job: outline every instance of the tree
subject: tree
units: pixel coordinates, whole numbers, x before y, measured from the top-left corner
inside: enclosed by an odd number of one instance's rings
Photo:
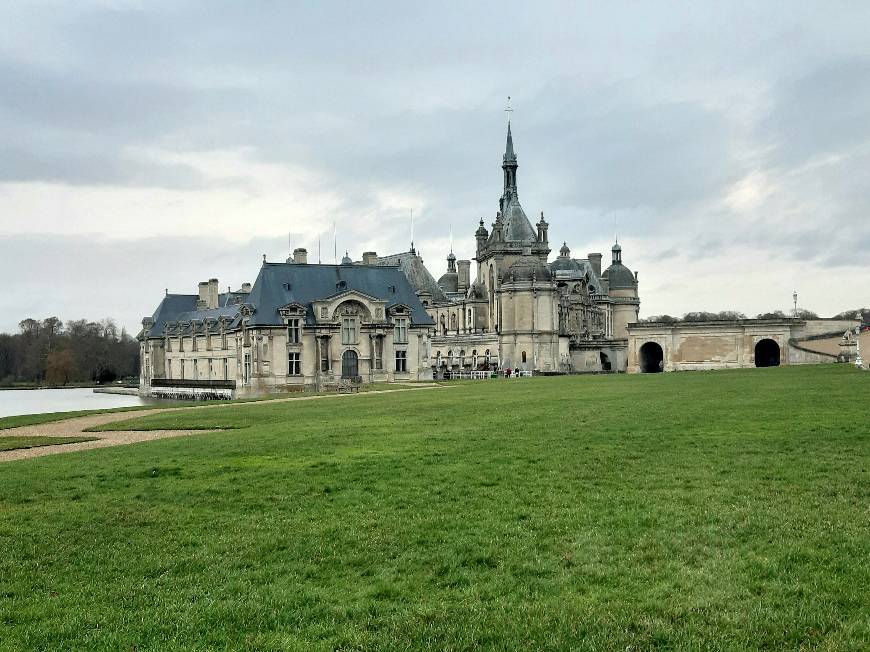
[[[53,351],[48,354],[46,362],[46,372],[45,376],[46,382],[52,385],[65,385],[70,382],[75,371],[75,363],[72,351],[67,350],[61,351]]]

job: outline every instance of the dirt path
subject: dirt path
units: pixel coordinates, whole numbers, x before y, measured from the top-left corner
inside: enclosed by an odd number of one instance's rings
[[[55,454],[130,444],[146,441],[214,432],[216,430],[172,430],[85,432],[86,429],[111,423],[168,412],[230,408],[228,404],[210,404],[201,406],[166,408],[110,413],[71,418],[66,420],[0,430],[0,438],[13,436],[38,437],[67,437],[86,436],[99,438],[92,441],[27,448],[0,452],[0,463]],[[339,399],[354,395],[348,394],[320,395],[280,398],[257,402],[234,404],[238,406],[248,406],[263,403]],[[425,385],[416,387],[406,386],[395,389],[375,390],[358,394],[356,396],[446,388],[442,385]]]

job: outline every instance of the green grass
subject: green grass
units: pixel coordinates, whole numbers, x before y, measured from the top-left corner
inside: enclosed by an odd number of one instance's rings
[[[596,650],[867,649],[870,645],[870,375],[841,364],[811,367],[641,376],[544,378],[464,383],[456,388],[296,402],[243,404],[142,417],[135,425],[148,428],[231,428],[235,430],[0,464],[0,649],[273,650]]]
[[[61,444],[76,443],[95,440],[95,437],[60,437],[38,436],[8,436],[4,437],[0,436],[0,451],[6,451],[20,449],[24,449]]]

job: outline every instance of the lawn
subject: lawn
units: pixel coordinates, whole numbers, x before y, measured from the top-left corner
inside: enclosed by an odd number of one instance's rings
[[[0,451],[7,451],[11,450],[32,448],[36,447],[89,441],[93,441],[96,437],[61,437],[39,436],[0,436]]]
[[[1,464],[0,473],[0,649],[211,650],[429,650],[867,649],[870,644],[870,376],[843,364],[813,367],[636,376],[558,377],[457,383],[450,388],[280,403],[254,403],[145,416],[133,422],[137,428],[234,428],[227,431]]]

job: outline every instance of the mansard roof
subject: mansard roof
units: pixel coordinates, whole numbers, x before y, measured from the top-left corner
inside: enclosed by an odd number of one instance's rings
[[[350,292],[358,293],[384,301],[388,310],[400,305],[410,308],[412,325],[430,325],[434,323],[416,295],[407,278],[398,267],[354,265],[333,265],[278,263],[264,263],[250,293],[244,295],[244,303],[238,303],[237,293],[227,293],[219,296],[221,307],[210,309],[197,309],[198,295],[169,294],[164,297],[152,317],[153,322],[147,337],[162,337],[167,335],[167,325],[186,324],[180,334],[190,334],[191,322],[211,320],[209,332],[219,332],[219,317],[227,321],[227,329],[239,328],[241,322],[240,310],[244,305],[253,311],[249,319],[250,326],[282,325],[284,321],[279,311],[289,305],[305,307],[305,322],[312,325],[315,321],[312,302]]]
[[[248,302],[254,306],[255,311],[250,321],[251,326],[282,324],[278,308],[293,302],[307,305],[306,322],[312,324],[316,321],[311,303],[334,296],[339,291],[354,291],[385,301],[388,309],[400,303],[411,307],[412,324],[430,325],[434,323],[425,310],[406,277],[398,267],[362,265],[344,265],[264,263],[254,285]]]

